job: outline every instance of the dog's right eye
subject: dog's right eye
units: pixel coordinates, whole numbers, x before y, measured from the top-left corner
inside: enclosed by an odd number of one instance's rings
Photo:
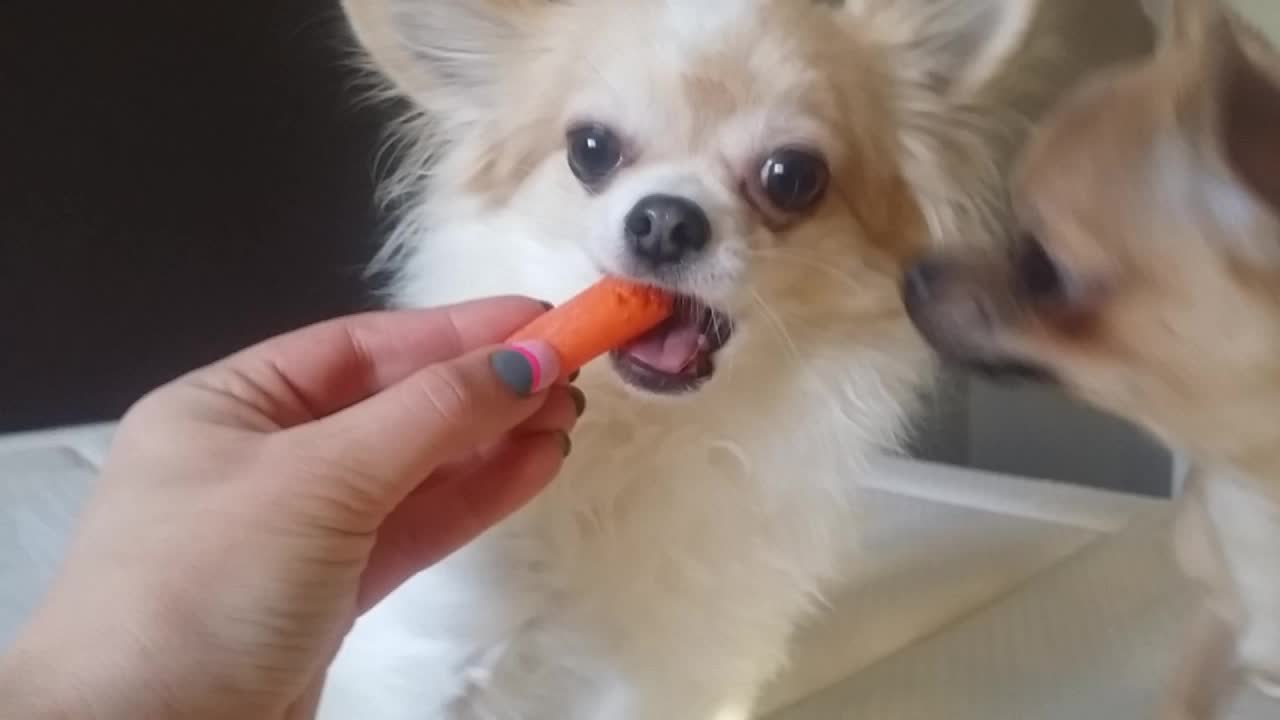
[[[568,160],[570,168],[579,181],[588,186],[597,185],[609,177],[621,164],[623,157],[622,143],[616,133],[598,123],[571,128],[567,134],[568,148]]]

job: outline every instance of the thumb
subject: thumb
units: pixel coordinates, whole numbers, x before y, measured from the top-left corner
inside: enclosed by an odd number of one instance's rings
[[[434,364],[362,402],[326,418],[288,431],[307,451],[307,456],[333,468],[340,468],[349,489],[368,502],[380,523],[421,481],[442,464],[494,443],[538,411],[546,401],[547,391],[560,373],[556,352],[544,342],[531,342],[505,347],[482,349],[446,362]]]

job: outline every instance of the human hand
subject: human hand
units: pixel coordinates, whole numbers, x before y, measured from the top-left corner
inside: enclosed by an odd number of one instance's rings
[[[514,350],[492,347],[541,312],[539,304],[523,299],[495,299],[445,309],[374,314],[329,322],[263,343],[176,381],[141,400],[123,421],[60,578],[7,662],[0,664],[0,693],[19,686],[31,705],[24,717],[282,718],[312,715],[325,669],[356,617],[413,574],[446,556],[528,501],[555,475],[568,451],[567,434],[583,409],[583,396],[571,386],[530,387],[558,374],[554,353],[541,344]]]

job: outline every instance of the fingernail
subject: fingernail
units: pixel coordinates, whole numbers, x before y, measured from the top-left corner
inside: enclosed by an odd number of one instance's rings
[[[568,376],[568,381],[571,383],[576,382],[578,378],[582,375],[580,370],[576,370]]]
[[[490,364],[501,381],[517,394],[528,396],[541,392],[554,383],[559,374],[559,363],[556,353],[547,343],[540,341],[531,341],[512,345],[505,349],[495,352],[490,359]]]
[[[573,445],[572,441],[568,434],[561,432],[560,436],[562,451],[562,456],[567,458],[572,453]]]
[[[580,417],[584,414],[587,403],[586,395],[581,389],[571,386],[569,389],[569,393],[574,404],[577,416]]]
[[[555,306],[551,303],[546,301],[539,301],[539,304],[547,311],[553,310]]]

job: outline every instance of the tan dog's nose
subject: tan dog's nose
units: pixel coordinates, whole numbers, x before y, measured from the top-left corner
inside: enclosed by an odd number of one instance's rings
[[[1048,376],[1045,371],[1014,356],[1003,347],[1000,339],[1016,320],[1016,306],[1007,277],[982,272],[976,265],[940,256],[928,256],[914,263],[905,272],[902,285],[903,301],[909,317],[926,340],[944,359],[988,375],[1046,380]]]
[[[925,258],[908,267],[904,276],[904,298],[909,306],[919,306],[929,301],[936,291],[935,287],[945,272],[945,266],[943,262],[934,258]]]
[[[978,346],[971,342],[976,338],[989,336],[994,332],[996,323],[986,293],[977,283],[971,280],[969,271],[964,267],[939,257],[927,257],[910,266],[905,273],[903,284],[903,298],[909,315],[926,338],[944,354],[961,359],[977,354]]]

